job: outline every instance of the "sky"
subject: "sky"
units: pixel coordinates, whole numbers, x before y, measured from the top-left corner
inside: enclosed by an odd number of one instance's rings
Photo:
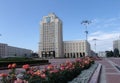
[[[62,20],[63,24],[63,39],[64,41],[77,40],[85,40],[85,26],[81,24],[82,21],[87,20],[91,21],[91,23],[87,26],[88,34],[88,41],[89,41],[91,45],[91,49],[95,51],[95,41],[96,43],[96,52],[101,51],[112,50],[113,44],[113,40],[119,39],[120,33],[120,1],[118,0],[0,0],[0,35],[1,33],[0,39],[0,43],[6,43],[11,46],[13,46],[30,49],[36,52],[38,51],[38,44],[40,40],[40,26],[39,24],[43,16],[47,16],[50,13],[54,13]],[[98,39],[96,41],[92,40],[94,39]]]

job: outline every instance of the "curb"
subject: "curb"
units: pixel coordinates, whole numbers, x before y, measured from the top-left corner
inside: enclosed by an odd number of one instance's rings
[[[97,68],[93,74],[89,82],[90,83],[99,83],[100,73],[101,73],[102,65],[100,63]]]

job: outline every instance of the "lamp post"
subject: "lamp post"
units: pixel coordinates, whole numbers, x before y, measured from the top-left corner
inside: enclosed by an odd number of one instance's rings
[[[86,27],[85,28],[86,40],[88,39],[88,32],[87,27],[91,22],[92,21],[85,20],[80,23],[82,24]]]
[[[97,39],[95,38],[92,40],[96,42],[94,42],[95,54],[96,52],[96,43]]]
[[[119,38],[120,40],[120,36],[119,34]]]

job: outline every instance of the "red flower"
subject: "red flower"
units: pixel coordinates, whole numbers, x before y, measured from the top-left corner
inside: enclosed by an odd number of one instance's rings
[[[25,82],[21,79],[17,78],[18,79],[13,82],[15,83],[23,83]]]
[[[65,67],[65,65],[64,64],[60,64],[60,67]]]
[[[12,66],[12,68],[16,68],[16,63],[13,63]]]
[[[29,74],[31,74],[35,73],[31,70],[30,70],[25,73]]]
[[[60,67],[60,70],[63,70],[61,71],[65,70],[65,67]]]
[[[48,71],[51,73],[55,73],[60,72],[56,69],[54,70]]]
[[[66,61],[66,64],[69,64],[70,62],[71,61]]]
[[[26,70],[30,68],[31,67],[27,64],[25,65],[23,65],[22,68]]]
[[[48,64],[47,69],[50,70],[54,69],[54,66],[53,65],[49,65]]]
[[[43,78],[46,78],[46,73],[45,75],[44,73],[40,75],[42,79]]]
[[[33,75],[37,75],[40,76],[42,72],[39,70],[37,70],[37,71],[33,73]]]
[[[8,75],[9,74],[2,73],[1,72],[0,77],[7,77]]]
[[[89,64],[89,61],[87,60],[84,61],[85,64]]]
[[[48,70],[45,69],[43,69],[42,72],[44,73]]]
[[[14,64],[9,64],[8,67],[9,69],[14,68],[16,68],[16,63],[12,63]]]
[[[76,58],[76,62],[82,62],[82,59],[78,58],[77,60]]]
[[[9,63],[8,68],[11,69],[12,67],[11,63],[10,65]]]

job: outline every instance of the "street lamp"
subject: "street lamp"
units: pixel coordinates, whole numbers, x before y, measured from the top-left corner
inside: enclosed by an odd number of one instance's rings
[[[92,21],[85,20],[80,23],[83,24],[85,26],[86,30],[85,29],[86,37],[86,41],[88,39],[88,35],[87,37],[88,33],[87,27],[91,22]]]
[[[94,38],[93,41],[95,41],[94,44],[95,48],[95,52],[96,54],[96,41],[99,39]]]

